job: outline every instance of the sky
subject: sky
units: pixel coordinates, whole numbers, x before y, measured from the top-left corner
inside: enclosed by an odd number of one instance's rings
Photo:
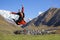
[[[0,0],[0,10],[7,10],[13,12],[18,12],[18,9],[21,9],[22,5],[24,6],[25,19],[27,20],[29,19],[27,18],[32,19],[36,17],[41,13],[47,10],[51,7],[60,8],[60,0]]]

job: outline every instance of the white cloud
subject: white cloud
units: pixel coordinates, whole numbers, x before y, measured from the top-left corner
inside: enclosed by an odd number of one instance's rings
[[[28,18],[28,20],[33,20],[30,18]]]
[[[40,11],[38,14],[39,15],[42,13],[44,13]]]
[[[28,22],[32,20],[32,18],[25,18],[25,21]]]

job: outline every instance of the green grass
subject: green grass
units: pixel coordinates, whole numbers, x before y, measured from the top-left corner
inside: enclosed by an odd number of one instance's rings
[[[4,21],[4,19],[0,17],[0,40],[60,40],[60,34],[50,35],[17,35],[13,34],[14,31],[20,29],[20,28],[10,24],[8,22]],[[32,29],[33,29],[33,28],[32,27]]]
[[[48,35],[19,35],[7,34],[8,35],[0,33],[0,40],[60,40],[60,34],[55,34],[53,35],[54,34]]]

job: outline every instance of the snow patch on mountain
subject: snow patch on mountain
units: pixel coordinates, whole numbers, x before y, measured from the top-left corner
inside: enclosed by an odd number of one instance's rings
[[[12,14],[11,15],[11,11],[4,10],[0,10],[0,15],[4,17],[4,18],[9,20],[16,19],[16,20],[20,17],[18,15]]]

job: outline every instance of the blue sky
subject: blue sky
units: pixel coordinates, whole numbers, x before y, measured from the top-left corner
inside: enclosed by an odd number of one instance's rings
[[[35,18],[38,14],[40,12],[46,11],[47,10],[51,7],[53,7],[60,8],[60,0],[0,0],[0,10],[7,10],[11,11],[16,12],[19,10],[17,9],[21,9],[23,3],[25,9],[24,13],[25,11],[25,19],[31,18]]]

